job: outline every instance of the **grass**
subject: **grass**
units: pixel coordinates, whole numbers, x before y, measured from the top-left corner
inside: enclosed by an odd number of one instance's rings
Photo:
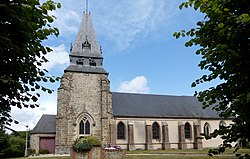
[[[224,154],[225,156],[220,155],[211,157],[205,155],[208,153],[208,149],[203,149],[205,150],[141,150],[127,151],[127,155],[128,154],[124,159],[238,159],[233,153],[234,149],[226,149],[225,153]],[[50,157],[45,156],[47,157],[36,156],[38,157],[33,157],[31,158],[38,159],[47,159],[45,158],[52,159],[72,159],[68,156]],[[245,154],[246,153],[250,153],[250,149],[239,149],[237,153]],[[18,159],[28,159],[26,158],[15,158]]]
[[[209,149],[197,150],[193,149],[187,150],[180,150],[175,149],[171,150],[141,150],[127,151],[127,154],[207,154]],[[242,153],[240,154],[246,153],[250,153],[250,149],[240,149],[236,152],[238,153]],[[234,149],[226,149],[225,153],[223,154],[233,154]]]
[[[132,156],[128,156],[123,159],[237,159],[236,157],[232,156],[213,156],[212,158],[209,156],[174,156],[170,155],[172,156],[160,155],[152,155],[148,156],[147,154],[147,156],[143,155],[136,155]],[[38,157],[33,159],[48,159],[46,158],[51,159],[72,159],[69,157],[45,157],[47,158],[43,157]],[[17,158],[20,159],[28,159],[26,158]]]
[[[237,157],[231,156],[213,156],[212,158],[209,156],[174,156],[170,155],[172,156],[160,155],[147,156],[141,155],[137,155],[135,156],[128,156],[124,159],[237,159]]]
[[[233,152],[235,150],[233,149],[226,149],[225,153],[224,154],[225,156],[220,155],[211,157],[212,156],[206,156],[206,153],[207,155],[209,149],[197,150],[191,149],[193,150],[143,150],[127,151],[127,154],[131,154],[126,157],[126,159],[212,159],[238,159]],[[241,154],[250,153],[250,149],[241,149],[236,152]],[[152,154],[150,155],[144,155],[146,154]]]
[[[38,157],[34,157],[30,158],[32,157],[24,158],[25,157],[19,158],[12,158],[15,159],[48,159],[46,158],[51,159],[71,159],[71,157],[42,157],[36,156]]]

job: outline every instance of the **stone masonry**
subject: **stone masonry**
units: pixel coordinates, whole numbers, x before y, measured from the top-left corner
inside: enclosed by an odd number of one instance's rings
[[[109,128],[111,117],[111,96],[109,86],[109,81],[107,75],[105,74],[78,73],[74,72],[67,72],[62,76],[61,84],[58,90],[58,112],[56,122],[56,154],[62,154],[69,153],[71,146],[74,142],[79,136],[79,122],[86,114],[89,119],[90,117],[91,127],[91,135],[95,136],[102,140],[104,144],[110,142],[109,134],[110,134]]]

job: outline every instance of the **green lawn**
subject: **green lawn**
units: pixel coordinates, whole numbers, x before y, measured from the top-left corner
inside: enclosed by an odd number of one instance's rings
[[[38,157],[33,157],[23,158],[25,157],[19,158],[12,158],[15,159],[72,159],[69,157],[42,157],[36,156]]]
[[[131,156],[127,156],[126,158],[123,159],[237,159],[236,157],[230,156],[215,156],[211,157],[207,156],[176,156],[156,155],[148,156],[142,155],[135,155]],[[36,159],[72,159],[69,157],[36,157],[38,158],[33,158]],[[26,158],[17,158],[20,159],[28,159]]]
[[[208,153],[208,149],[198,150],[193,149],[187,150],[178,150],[174,149],[172,150],[141,150],[127,151],[127,154],[206,154]],[[250,149],[240,149],[236,152],[239,153],[250,153]],[[233,154],[234,149],[226,149],[226,150],[224,154]]]
[[[170,155],[172,156],[160,155],[146,156],[142,155],[138,156],[137,155],[135,156],[128,156],[124,159],[237,159],[237,157],[229,156],[212,156],[214,157],[206,156],[174,156]]]
[[[206,150],[143,150],[127,151],[128,156],[123,159],[238,159],[233,153],[233,149],[226,149],[228,150],[223,154],[228,156],[222,156],[222,155],[210,157],[211,156],[206,156],[208,149],[204,149]],[[70,157],[62,157],[64,156],[58,157],[42,157],[36,156],[38,157],[33,157],[30,159],[34,158],[35,159],[47,159],[45,158],[52,159],[70,159]],[[237,153],[245,154],[246,153],[250,153],[250,149],[240,149]],[[20,159],[28,159],[26,158],[17,158]]]

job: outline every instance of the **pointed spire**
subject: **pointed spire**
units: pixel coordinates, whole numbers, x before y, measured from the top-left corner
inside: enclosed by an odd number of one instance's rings
[[[102,67],[103,62],[102,51],[100,48],[96,38],[96,34],[93,26],[91,16],[89,12],[88,14],[88,0],[86,0],[86,9],[81,21],[79,30],[74,43],[71,45],[70,50],[70,66],[64,71],[79,72],[98,73],[102,73],[107,74],[107,73]]]
[[[81,55],[92,54],[96,54],[97,57],[101,56],[100,48],[98,43],[96,39],[96,35],[95,31],[93,27],[91,16],[89,13],[84,13],[80,26],[80,28],[75,41],[72,48],[71,54],[74,55]]]

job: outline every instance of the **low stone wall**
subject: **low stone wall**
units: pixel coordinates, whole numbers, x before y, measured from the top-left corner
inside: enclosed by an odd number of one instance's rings
[[[126,150],[102,150],[102,154],[101,158],[106,159],[120,159],[126,156]]]
[[[101,148],[99,147],[95,147],[91,149],[92,150],[85,153],[78,153],[74,151],[71,149],[71,155],[70,155],[72,159],[100,159],[101,157]]]
[[[95,147],[91,149],[92,150],[85,153],[78,153],[72,150],[71,151],[71,158],[74,159],[120,159],[126,156],[126,150],[103,150],[99,147]]]

